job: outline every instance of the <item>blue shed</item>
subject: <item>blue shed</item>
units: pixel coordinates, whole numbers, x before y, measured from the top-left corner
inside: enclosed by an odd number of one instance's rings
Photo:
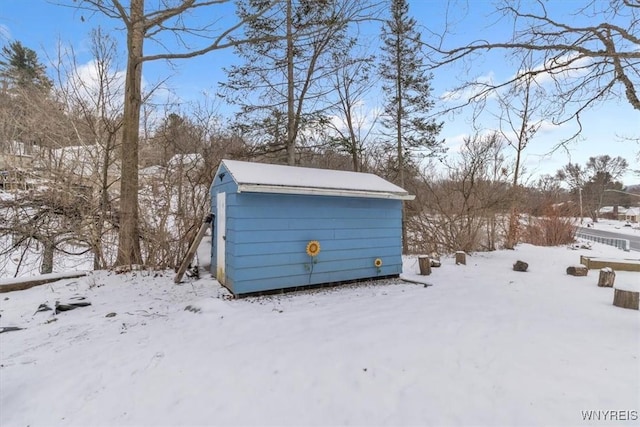
[[[220,283],[236,295],[320,284],[399,275],[402,270],[402,200],[414,199],[405,190],[373,174],[298,167],[227,160],[223,160],[220,164],[211,187],[212,212],[214,216],[211,259],[211,271]]]

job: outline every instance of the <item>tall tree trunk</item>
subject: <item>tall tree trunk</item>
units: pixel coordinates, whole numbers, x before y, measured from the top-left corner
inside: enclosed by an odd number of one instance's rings
[[[295,121],[294,98],[294,66],[293,59],[294,53],[292,25],[292,0],[287,0],[286,19],[286,36],[287,48],[286,50],[287,60],[287,126],[287,159],[288,165],[295,166]]]
[[[349,133],[350,144],[351,150],[351,154],[354,172],[360,172],[359,149],[359,142],[357,137],[355,131],[352,114],[352,107],[351,102],[349,98],[349,92],[345,90],[346,95],[344,103],[345,107],[345,113],[347,125]]]
[[[102,248],[102,236],[104,229],[104,224],[106,220],[109,207],[109,193],[108,195],[109,179],[108,171],[111,161],[111,157],[113,146],[114,133],[108,135],[101,166],[100,189],[99,208],[95,226],[94,247],[94,270],[98,270],[107,267],[106,262]]]
[[[405,184],[404,163],[404,157],[402,139],[403,98],[402,85],[402,75],[401,34],[396,34],[396,95],[397,103],[396,126],[397,151],[400,187],[404,188]],[[402,230],[402,243],[403,253],[408,253],[409,246],[408,245],[406,219],[406,203],[403,199],[402,204],[402,218],[401,222]]]
[[[40,270],[41,274],[47,274],[53,272],[54,252],[55,246],[51,240],[47,239],[42,240],[43,246],[43,259]]]
[[[520,130],[518,136],[518,144],[516,148],[516,161],[514,169],[514,175],[512,185],[512,192],[511,209],[507,237],[505,245],[505,249],[514,249],[519,239],[518,235],[519,231],[519,215],[518,211],[519,199],[519,184],[520,168],[522,152],[528,143],[529,136],[528,132],[529,122],[530,89],[531,85],[531,78],[526,79],[525,94],[525,98],[523,104],[523,112]]]
[[[118,254],[116,264],[121,265],[141,264],[140,235],[138,223],[138,155],[139,123],[141,103],[141,86],[144,28],[143,14],[144,10],[144,0],[131,0],[130,11],[130,18],[127,41],[128,53],[125,87],[124,115],[123,119],[122,164],[120,210],[120,221]]]

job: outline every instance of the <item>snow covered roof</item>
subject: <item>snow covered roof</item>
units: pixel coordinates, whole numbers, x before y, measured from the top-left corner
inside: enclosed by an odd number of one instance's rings
[[[625,215],[630,216],[636,216],[640,215],[640,208],[634,207],[633,207],[626,210]]]
[[[305,194],[336,196],[362,197],[411,200],[415,197],[400,187],[374,174],[354,172],[258,163],[229,160],[221,161],[237,183],[239,192],[251,192]]]

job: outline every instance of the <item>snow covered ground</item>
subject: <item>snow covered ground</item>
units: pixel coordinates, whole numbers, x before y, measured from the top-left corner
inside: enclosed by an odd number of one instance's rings
[[[636,223],[631,223],[626,221],[618,220],[604,219],[600,219],[595,225],[590,218],[585,218],[581,226],[586,227],[588,223],[595,228],[600,230],[613,232],[621,234],[636,235],[640,235],[640,224]],[[579,218],[576,218],[576,224],[580,225],[579,222]]]
[[[591,251],[519,245],[516,250],[468,255],[466,266],[456,266],[450,257],[428,277],[419,276],[416,258],[405,259],[405,275],[430,282],[433,286],[387,281],[235,300],[207,274],[202,279],[174,286],[173,275],[138,272],[122,275],[101,271],[84,278],[65,280],[19,292],[0,294],[0,327],[17,326],[25,329],[0,334],[0,426],[106,425],[110,426],[279,425],[444,425],[503,426],[532,425],[608,425],[602,419],[615,417],[614,425],[637,425],[640,408],[640,312],[612,306],[613,289],[596,287],[597,270],[584,277],[566,276],[565,267],[578,264],[580,254],[615,257],[624,253],[596,243]],[[72,302],[74,296],[85,296],[93,305],[53,315],[52,311],[36,312],[39,305]],[[640,273],[617,272],[616,284],[639,284]],[[529,262],[529,271],[523,274],[510,269],[516,260]]]

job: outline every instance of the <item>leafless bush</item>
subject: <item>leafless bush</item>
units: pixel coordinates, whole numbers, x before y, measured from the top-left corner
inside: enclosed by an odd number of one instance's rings
[[[220,161],[224,158],[243,158],[246,154],[246,147],[241,138],[226,132],[220,125],[220,120],[215,111],[215,105],[206,103],[190,107],[190,111],[180,114],[167,111],[157,127],[147,133],[152,136],[143,143],[142,164],[152,165],[140,171],[140,200],[141,243],[144,261],[147,266],[155,268],[174,268],[180,263],[210,208],[209,188]],[[154,155],[154,151],[162,155]]]
[[[146,178],[140,197],[142,212],[141,217],[143,234],[142,245],[146,265],[158,268],[169,268],[177,266],[187,250],[199,227],[205,214],[208,210],[208,188],[209,180],[203,173],[204,162],[201,156],[196,154],[186,156],[178,155],[174,157],[166,168],[159,168],[158,173]]]
[[[524,242],[539,246],[557,246],[571,243],[575,241],[575,237],[576,229],[573,218],[562,215],[560,210],[549,207],[546,211],[546,215],[539,217],[530,217],[527,223],[523,228],[522,238]]]
[[[496,135],[491,135],[483,138],[478,136],[466,140],[459,163],[450,166],[447,175],[439,177],[423,173],[415,192],[417,198],[409,207],[407,218],[411,251],[424,252],[448,252],[463,250],[468,252],[486,250],[494,250],[504,238],[502,232],[506,227],[503,223],[506,218],[505,213],[508,209],[509,190],[503,179],[501,172],[502,158],[500,154],[501,145]]]

